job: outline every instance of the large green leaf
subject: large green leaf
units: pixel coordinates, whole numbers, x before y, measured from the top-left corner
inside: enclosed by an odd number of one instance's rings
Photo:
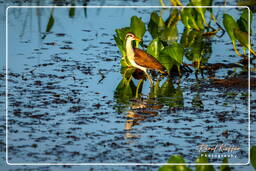
[[[196,171],[215,171],[214,167],[211,165],[197,165],[196,167]],[[205,164],[208,163],[208,158],[203,155],[205,154],[201,155],[196,159],[196,163],[201,163]]]
[[[256,171],[256,146],[253,146],[250,151],[250,158],[252,166],[255,168]]]
[[[221,165],[220,170],[221,171],[231,171],[231,168],[227,165]],[[228,158],[224,158],[223,161],[223,163],[227,164],[228,162]]]
[[[160,52],[164,47],[163,45],[157,37],[156,39],[152,40],[147,49],[147,52],[154,57],[158,59],[159,57]]]
[[[139,18],[137,16],[133,16],[131,19],[130,27],[132,32],[138,37],[139,37],[141,40],[144,35],[146,31],[146,27],[144,22]]]
[[[233,18],[233,17],[228,14],[224,14],[223,17],[223,24],[225,28],[225,29],[227,32],[229,36],[233,43],[236,41],[236,38],[234,34],[234,29],[237,29],[238,28],[238,24],[236,22]]]
[[[174,42],[169,46],[168,46],[163,49],[163,53],[167,54],[168,55],[173,59],[179,64],[182,64],[183,60],[184,53],[184,49],[179,43],[175,42]]]
[[[156,38],[161,30],[165,27],[165,24],[162,18],[159,16],[158,15],[156,12],[155,12],[151,13],[151,15],[150,20],[148,26],[148,30],[153,38]]]

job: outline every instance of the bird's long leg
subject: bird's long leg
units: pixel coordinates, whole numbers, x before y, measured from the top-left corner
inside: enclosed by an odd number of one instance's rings
[[[149,74],[148,74],[146,69],[143,69],[143,70],[148,78],[150,82],[150,86],[153,87],[154,85],[153,80]]]

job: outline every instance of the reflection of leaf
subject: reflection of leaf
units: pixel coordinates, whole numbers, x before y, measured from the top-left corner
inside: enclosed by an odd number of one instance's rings
[[[197,93],[195,97],[194,95],[194,98],[192,100],[192,106],[195,107],[203,108],[204,106],[203,105],[203,101],[202,103],[201,97],[199,93]]]
[[[139,18],[137,16],[133,16],[131,19],[131,23],[130,26],[131,30],[135,35],[141,39],[142,39],[143,36],[146,31],[145,23]]]
[[[221,165],[220,170],[221,171],[231,171],[231,168],[227,165]],[[226,156],[223,160],[223,163],[227,164],[228,163],[228,159]]]
[[[254,146],[251,148],[250,155],[251,153],[250,158],[252,166],[256,169],[256,146]]]
[[[191,171],[193,170],[184,165],[164,165],[166,166],[161,166],[163,167],[159,168],[159,171]],[[182,156],[176,155],[173,156],[172,155],[168,161],[168,163],[185,163],[185,161]]]
[[[156,38],[161,30],[165,27],[165,24],[162,18],[159,16],[158,15],[156,12],[155,12],[151,13],[151,15],[150,20],[148,25],[148,29],[150,33],[153,38]]]
[[[153,40],[149,45],[147,49],[147,52],[154,57],[158,59],[159,57],[160,52],[163,48],[164,47],[162,43],[160,42],[158,38],[157,38]]]
[[[136,88],[133,82],[133,81],[128,79],[128,80],[125,78],[123,78],[118,85],[115,91],[115,96],[118,102],[124,103],[128,103],[130,99],[134,97],[135,96]]]
[[[196,171],[215,171],[214,167],[211,165],[197,165],[196,167]],[[196,160],[196,163],[208,163],[208,158],[203,155],[206,155],[206,153],[201,154]]]
[[[183,98],[183,92],[181,88],[179,87],[175,88],[173,85],[172,80],[168,79],[163,83],[163,84],[158,92],[159,101],[163,103],[164,103],[170,107],[182,107],[184,105]]]
[[[54,20],[53,13],[54,9],[51,10],[50,18],[49,18],[46,30],[46,32],[50,32],[50,31],[52,28],[54,24]]]
[[[75,8],[70,8],[69,11],[69,17],[72,18],[75,16]],[[72,6],[75,6],[75,4],[72,4]]]

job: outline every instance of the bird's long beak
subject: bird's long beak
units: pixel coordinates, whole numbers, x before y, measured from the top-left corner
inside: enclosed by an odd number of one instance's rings
[[[140,42],[142,40],[140,38],[136,37],[135,36],[135,40],[136,40]]]

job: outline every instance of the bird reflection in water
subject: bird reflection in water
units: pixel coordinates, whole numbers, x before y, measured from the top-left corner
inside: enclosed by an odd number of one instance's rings
[[[130,109],[127,113],[127,120],[125,124],[125,130],[127,131],[125,135],[126,138],[132,138],[137,137],[130,132],[135,125],[139,125],[140,123],[148,118],[153,117],[158,115],[158,111],[156,111],[160,109],[164,106],[160,104],[155,100],[154,100],[147,98],[149,99],[137,99],[132,101]]]

